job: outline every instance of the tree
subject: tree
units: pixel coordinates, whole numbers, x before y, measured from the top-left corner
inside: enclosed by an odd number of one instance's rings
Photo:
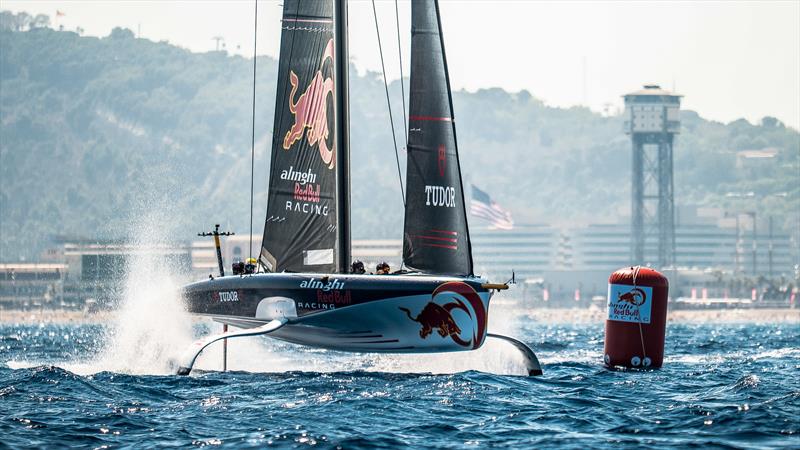
[[[0,31],[18,31],[16,28],[16,18],[14,14],[9,11],[0,11]]]
[[[29,28],[32,18],[30,15],[24,12],[21,12],[16,15],[17,19],[17,31],[23,31],[27,28]]]
[[[31,28],[42,28],[50,26],[50,19],[48,15],[42,14],[38,14],[32,19],[30,24]]]
[[[32,18],[29,14],[22,12],[15,14],[9,11],[2,11],[0,14],[0,30],[5,31],[24,31],[26,27],[31,26]]]
[[[134,33],[130,29],[118,27],[115,27],[110,34],[110,38],[115,40],[132,39],[134,38]]]
[[[766,116],[761,119],[761,123],[762,127],[769,128],[785,128],[785,125],[781,121],[774,117]]]
[[[219,52],[195,53],[170,45],[134,38],[133,32],[120,27],[101,40],[51,32],[15,32],[30,23],[30,16],[0,12],[0,69],[2,80],[0,140],[0,259],[35,258],[52,233],[84,233],[95,238],[120,237],[127,232],[132,217],[143,216],[155,199],[168,198],[170,225],[186,237],[210,216],[238,230],[247,230],[248,197],[241,187],[250,172],[252,60]],[[453,92],[462,171],[523,221],[578,223],[617,219],[617,211],[630,209],[630,140],[622,131],[622,117],[604,117],[585,108],[551,108],[528,92],[511,93],[498,89]],[[682,111],[682,132],[675,143],[675,205],[726,207],[727,192],[786,193],[786,197],[764,199],[753,206],[759,217],[773,216],[779,228],[795,227],[800,203],[800,133],[768,116],[755,125],[742,120],[726,124],[704,120],[692,111]],[[351,124],[370,124],[352,127],[353,193],[353,234],[357,237],[402,237],[403,207],[394,166],[394,153],[385,103],[373,101],[385,95],[383,81],[373,73],[359,75],[351,69]],[[256,121],[255,205],[266,205],[266,188],[277,71],[275,59],[259,56],[259,105]],[[768,148],[779,150],[775,158],[737,169],[735,150]]]

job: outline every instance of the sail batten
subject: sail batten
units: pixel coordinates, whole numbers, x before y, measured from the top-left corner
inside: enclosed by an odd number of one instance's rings
[[[458,154],[450,89],[437,2],[433,0],[413,0],[412,5],[412,33],[407,172],[403,259],[406,267],[428,273],[466,276],[473,274],[471,250]]]

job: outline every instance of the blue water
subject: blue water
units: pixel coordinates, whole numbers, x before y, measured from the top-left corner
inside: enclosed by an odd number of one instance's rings
[[[0,447],[156,447],[222,445],[238,448],[272,445],[283,447],[406,448],[439,447],[588,448],[651,447],[800,448],[800,324],[669,324],[665,368],[653,372],[610,371],[601,367],[603,324],[545,325],[518,320],[516,333],[535,349],[544,365],[545,376],[534,378],[506,374],[519,368],[495,362],[514,357],[502,347],[490,347],[476,354],[401,357],[345,354],[307,349],[254,337],[242,365],[254,365],[253,359],[273,358],[263,371],[201,372],[189,377],[148,374],[129,366],[124,373],[104,371],[97,358],[113,358],[106,349],[114,337],[105,325],[0,325]],[[432,367],[436,370],[464,370],[446,374],[399,373]],[[311,368],[306,371],[293,370],[306,364]],[[252,345],[261,351],[252,357]]]

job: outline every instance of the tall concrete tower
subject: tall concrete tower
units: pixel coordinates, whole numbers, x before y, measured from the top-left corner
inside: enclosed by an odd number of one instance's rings
[[[657,263],[657,267],[664,268],[675,264],[675,233],[673,175],[673,137],[680,132],[680,96],[662,89],[656,85],[645,85],[643,89],[625,95],[625,133],[631,135],[632,143],[632,238],[631,250],[632,264]]]

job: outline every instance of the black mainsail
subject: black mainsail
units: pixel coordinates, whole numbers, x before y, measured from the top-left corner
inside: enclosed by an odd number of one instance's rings
[[[437,0],[413,0],[412,5],[412,32],[407,173],[403,260],[408,268],[426,273],[468,276],[474,274],[457,146],[451,95]]]
[[[341,71],[342,61],[346,61],[346,19],[343,2],[330,0],[303,1],[284,0],[278,82],[273,133],[268,204],[260,260],[268,271],[319,272],[342,272],[349,261],[349,231],[347,227],[347,193],[346,173],[348,160],[346,124],[346,63]]]

